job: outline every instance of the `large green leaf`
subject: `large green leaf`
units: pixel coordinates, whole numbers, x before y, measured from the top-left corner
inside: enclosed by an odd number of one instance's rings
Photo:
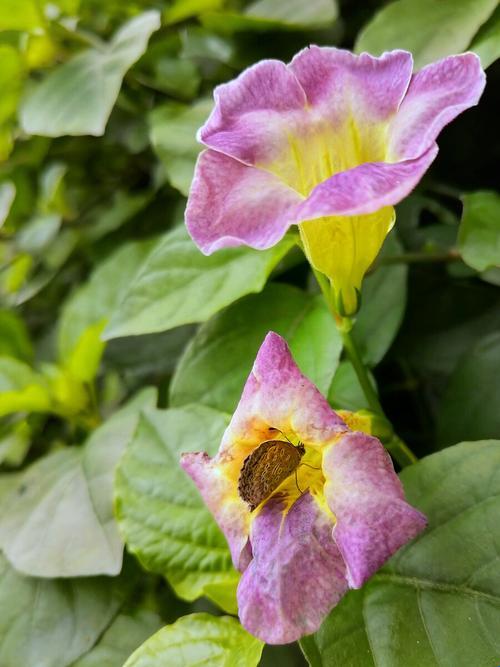
[[[190,667],[203,664],[207,667],[257,667],[263,649],[263,643],[246,632],[236,619],[227,616],[215,617],[205,613],[184,616],[173,624],[165,627],[154,635],[129,658],[123,667]]]
[[[375,55],[391,49],[402,48],[412,52],[417,69],[439,58],[464,51],[468,48],[474,36],[482,24],[485,23],[497,6],[497,0],[418,0],[397,0],[382,8],[359,34],[356,43],[356,52],[367,51]]]
[[[483,68],[486,68],[497,60],[500,56],[500,4],[487,22],[483,26],[474,39],[470,47],[470,49],[479,55]]]
[[[443,399],[438,417],[438,443],[442,446],[448,445],[458,440],[500,437],[500,414],[496,400],[500,393],[500,333],[493,333],[480,340],[459,362],[450,379]]]
[[[119,580],[104,577],[91,579],[50,580],[25,577],[11,568],[5,558],[0,554],[0,661],[1,667],[65,667],[69,665],[92,647],[118,610],[123,597],[118,591]]]
[[[196,141],[196,134],[207,118],[213,106],[213,100],[208,98],[199,100],[191,106],[173,102],[158,107],[151,113],[149,118],[151,141],[154,148],[161,160],[168,179],[172,185],[187,197],[189,191],[197,157],[203,147]]]
[[[261,291],[271,271],[294,245],[294,240],[288,236],[270,250],[258,251],[244,247],[221,250],[208,257],[203,255],[189,237],[183,226],[168,233],[159,240],[139,272],[131,282],[127,293],[122,302],[115,311],[104,337],[108,338],[149,333],[170,329],[183,324],[205,321],[214,314],[240,297],[249,293]]]
[[[302,640],[302,645],[312,667],[354,666],[415,667],[497,667],[500,662],[500,572],[498,565],[500,542],[500,441],[481,441],[461,444],[429,457],[405,469],[401,475],[409,501],[428,516],[429,528],[402,550],[359,591],[350,592],[330,615],[316,634]]]
[[[288,340],[295,359],[302,371],[326,394],[336,368],[342,347],[341,339],[331,316],[321,296],[314,296],[284,284],[270,284],[261,294],[248,296],[217,315],[199,329],[187,348],[178,366],[171,385],[171,405],[199,403],[230,413],[234,410],[259,348],[266,334],[271,330],[277,332]]]
[[[374,272],[365,278],[362,289],[361,308],[357,317],[352,333],[354,339],[366,364],[374,366],[382,359],[396,335],[403,319],[406,303],[406,296],[407,266],[402,263],[378,267]],[[392,233],[386,240],[378,260],[388,256],[401,254],[403,248]]]
[[[306,2],[302,0],[257,0],[248,6],[239,14],[235,12],[207,12],[201,16],[202,23],[212,29],[227,33],[242,31],[285,30],[309,29],[326,27],[332,24],[337,15],[337,6],[335,0],[310,0]]]
[[[155,11],[148,11],[132,19],[119,30],[108,44],[103,43],[102,47],[85,50],[54,70],[28,95],[20,109],[20,118],[23,129],[26,133],[55,137],[66,135],[102,135],[119,92],[125,73],[140,57],[145,51],[151,34],[160,27],[159,13]]]
[[[69,357],[83,332],[90,326],[109,319],[112,312],[119,304],[125,295],[132,279],[145,260],[153,246],[153,241],[148,240],[124,243],[98,266],[91,275],[87,282],[73,293],[64,305],[59,323],[59,354],[62,359]]]
[[[115,575],[121,571],[123,546],[113,514],[113,478],[116,465],[137,424],[138,412],[143,406],[155,405],[156,391],[146,389],[94,432],[82,448],[67,448],[49,455],[30,466],[16,481],[16,486],[3,502],[8,509],[0,518],[0,545],[11,564],[20,572],[39,577],[70,577],[102,574]]]
[[[137,430],[118,467],[115,484],[115,509],[121,532],[130,551],[135,554],[147,569],[165,576],[179,597],[190,600],[205,594],[228,611],[235,613],[235,589],[239,576],[233,569],[226,541],[203,502],[195,486],[178,465],[181,452],[205,450],[213,456],[217,450],[228,419],[223,414],[200,405],[162,411],[149,409],[142,412]]]
[[[500,267],[500,195],[494,192],[482,191],[464,196],[464,209],[458,236],[460,250],[465,263],[479,271],[484,271],[492,267]]]
[[[133,651],[137,648],[162,626],[161,621],[158,615],[152,612],[143,610],[130,614],[119,614],[101,637],[95,647],[75,662],[71,667],[123,667],[124,663]]]

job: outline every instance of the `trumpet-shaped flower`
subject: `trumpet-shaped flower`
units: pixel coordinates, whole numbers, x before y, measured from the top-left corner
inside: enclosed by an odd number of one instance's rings
[[[324,618],[349,588],[359,588],[393,553],[425,527],[425,517],[406,502],[401,485],[386,451],[376,438],[350,429],[309,380],[298,369],[284,340],[275,333],[269,333],[261,347],[237,408],[224,435],[217,455],[213,459],[201,452],[182,455],[181,465],[194,481],[228,541],[235,567],[243,573],[237,591],[240,618],[246,629],[268,643],[288,643],[317,630]],[[256,463],[262,444],[271,440],[282,442],[266,449],[267,453],[281,447],[284,457],[296,445],[295,468],[283,471],[283,459],[270,458],[264,466]],[[268,490],[254,508],[242,492],[241,471],[245,465],[245,476],[253,474],[253,484]]]
[[[282,238],[291,224],[298,224],[305,251],[312,265],[331,279],[338,301],[346,315],[355,312],[362,279],[395,221],[394,206],[413,189],[439,152],[435,140],[442,128],[465,109],[476,104],[486,83],[478,57],[471,53],[447,57],[412,74],[412,55],[399,49],[376,58],[366,53],[357,56],[340,49],[311,46],[298,53],[288,65],[276,60],[265,60],[244,71],[236,80],[215,88],[215,107],[197,137],[208,148],[199,155],[186,212],[186,225],[195,242],[206,255],[220,248],[245,244],[258,249],[269,248]]]

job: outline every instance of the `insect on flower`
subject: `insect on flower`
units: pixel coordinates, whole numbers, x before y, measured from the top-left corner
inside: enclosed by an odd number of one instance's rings
[[[297,479],[297,469],[305,452],[304,444],[300,443],[296,446],[289,441],[277,440],[269,440],[260,444],[244,461],[238,481],[238,492],[241,498],[249,504],[252,512],[258,505],[273,493],[288,476],[295,472],[295,481],[300,492]]]
[[[262,344],[238,406],[224,435],[217,455],[212,458],[203,452],[182,454],[181,465],[194,482],[227,538],[235,567],[242,572],[237,594],[240,620],[247,630],[267,643],[288,643],[317,630],[324,618],[350,588],[358,588],[396,551],[425,528],[425,517],[406,502],[403,489],[387,452],[377,439],[348,425],[297,367],[284,340],[271,331]]]

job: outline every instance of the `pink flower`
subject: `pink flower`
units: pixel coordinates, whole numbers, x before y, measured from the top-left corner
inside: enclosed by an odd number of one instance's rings
[[[284,340],[275,333],[269,333],[261,347],[237,408],[225,433],[218,454],[212,459],[202,452],[183,455],[181,465],[194,481],[207,505],[227,538],[235,567],[243,573],[237,592],[240,620],[247,630],[267,643],[289,643],[317,630],[325,617],[349,588],[359,588],[394,552],[424,529],[426,521],[422,514],[406,503],[402,487],[386,451],[377,439],[358,431],[351,431],[314,386],[298,369]],[[245,461],[253,460],[261,445],[270,440],[279,440],[287,451],[297,444],[295,455],[301,463],[252,508],[241,487],[241,472]],[[269,472],[253,479],[261,486]]]
[[[439,151],[435,139],[443,127],[464,110],[477,103],[486,82],[477,55],[470,53],[448,57],[412,74],[412,54],[395,50],[376,58],[365,53],[358,56],[339,49],[311,46],[298,53],[288,65],[276,60],[265,60],[244,71],[236,80],[215,88],[215,109],[199,132],[199,140],[208,147],[199,157],[186,212],[186,224],[195,242],[206,255],[218,249],[245,244],[261,250],[277,243],[292,224],[298,224],[306,252],[311,263],[330,278],[344,311],[355,312],[362,277],[376,256],[395,219],[393,206],[412,191]]]

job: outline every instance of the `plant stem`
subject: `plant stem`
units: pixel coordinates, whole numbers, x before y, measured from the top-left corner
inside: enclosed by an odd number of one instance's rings
[[[330,282],[326,276],[312,267],[316,279],[330,311],[341,334],[345,351],[354,369],[363,392],[371,409],[390,429],[391,435],[384,444],[386,448],[401,467],[415,463],[418,459],[409,448],[394,432],[390,423],[385,414],[362,359],[351,332],[352,326],[352,319],[341,317],[336,311]]]
[[[397,255],[390,255],[385,257],[381,257],[375,264],[373,268],[384,265],[401,264],[430,263],[446,263],[458,261],[462,258],[458,250],[452,249],[446,252],[438,253],[410,252]]]
[[[361,387],[371,410],[380,416],[385,417],[381,404],[368,375],[367,370],[361,358],[354,340],[350,331],[340,329],[345,351],[355,371]]]

